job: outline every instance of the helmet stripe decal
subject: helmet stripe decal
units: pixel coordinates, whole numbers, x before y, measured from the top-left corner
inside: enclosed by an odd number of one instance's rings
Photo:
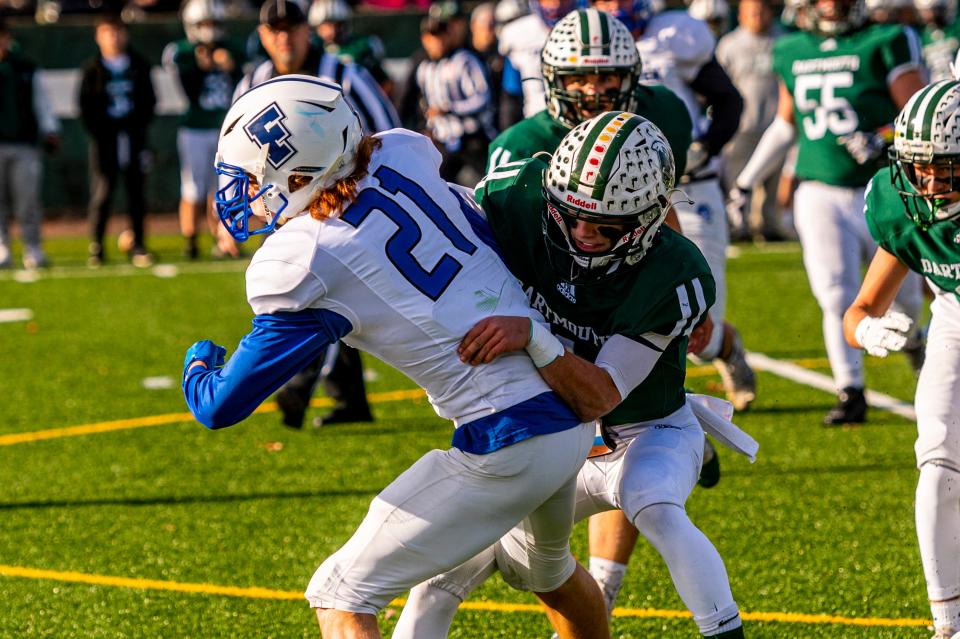
[[[954,83],[950,81],[944,81],[941,86],[936,92],[930,103],[925,109],[927,113],[924,119],[922,134],[922,140],[931,140],[931,131],[933,122],[936,117],[939,103],[942,99],[953,87]]]
[[[925,114],[927,113],[929,103],[934,96],[937,95],[934,105],[936,104],[949,87],[943,85],[949,85],[949,82],[942,82],[926,87],[913,97],[914,103],[907,121],[907,127],[905,135],[907,139],[915,139],[924,129]]]
[[[580,32],[580,42],[582,45],[580,53],[584,53],[583,49],[590,44],[590,24],[589,13],[581,9],[578,13],[578,20]]]
[[[614,163],[618,160],[619,155],[619,151],[633,130],[640,126],[641,120],[637,118],[630,118],[615,135],[604,158],[600,168],[600,175],[611,175]],[[603,195],[603,188],[598,189],[595,187],[593,197],[596,199],[602,199]],[[602,140],[598,138],[598,143],[602,144]],[[622,115],[629,118],[628,113]]]
[[[582,184],[592,187],[599,167],[599,159],[594,165],[589,162],[591,154],[598,138],[610,122],[616,118],[617,113],[607,113],[598,117],[593,123],[591,128],[585,131],[585,140],[571,168],[571,173],[568,184],[568,188],[573,191],[579,191]]]

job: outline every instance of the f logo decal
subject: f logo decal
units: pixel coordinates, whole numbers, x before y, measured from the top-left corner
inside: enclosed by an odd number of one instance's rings
[[[268,146],[267,158],[273,169],[278,169],[297,152],[294,146],[288,141],[291,135],[288,129],[282,123],[287,117],[276,103],[272,103],[243,127],[251,141],[261,147]]]

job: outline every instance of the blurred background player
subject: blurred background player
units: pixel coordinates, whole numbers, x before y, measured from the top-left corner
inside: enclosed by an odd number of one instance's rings
[[[705,23],[680,10],[666,11],[654,14],[648,0],[595,0],[593,6],[614,15],[630,29],[636,41],[643,65],[642,81],[651,84],[664,84],[684,101],[693,123],[693,140],[687,152],[685,172],[679,182],[690,201],[678,201],[674,206],[684,235],[694,242],[707,259],[716,280],[717,300],[710,312],[714,327],[712,335],[705,347],[695,354],[701,359],[713,362],[721,376],[726,394],[737,410],[746,410],[756,397],[756,378],[745,357],[746,352],[738,331],[725,320],[726,298],[726,250],[729,238],[723,191],[720,185],[718,155],[737,130],[743,105],[741,96],[714,56],[715,39]]]
[[[703,636],[733,639],[745,636],[721,556],[706,536],[692,523],[684,508],[699,473],[705,435],[683,391],[688,336],[706,318],[714,295],[713,278],[704,257],[690,241],[663,225],[674,189],[673,157],[666,136],[649,121],[633,114],[604,112],[572,129],[559,144],[548,165],[542,156],[503,165],[484,179],[476,193],[507,263],[554,332],[583,362],[559,392],[584,420],[600,417],[605,434],[581,470],[577,484],[575,519],[620,510],[646,537],[666,563],[675,586]],[[413,590],[393,636],[402,639],[445,636],[456,607],[497,565],[507,583],[522,590],[526,567],[511,565],[498,547]],[[530,328],[522,318],[492,317],[470,330],[462,341],[462,360],[484,366],[501,353],[523,348]],[[584,28],[584,42],[599,42],[605,26],[595,12],[580,11],[581,20],[569,21]],[[552,41],[571,16],[556,26],[544,51],[548,56]],[[591,59],[602,56],[600,47],[584,47]],[[629,42],[629,32],[621,26],[623,37]]]
[[[188,0],[180,11],[186,38],[169,44],[163,51],[163,65],[175,71],[188,103],[177,133],[177,146],[180,165],[181,195],[179,206],[180,229],[185,241],[184,255],[190,259],[198,258],[198,227],[206,223],[214,240],[213,255],[239,256],[238,249],[233,239],[222,227],[213,208],[213,195],[217,188],[216,176],[210,169],[214,162],[219,129],[230,103],[233,90],[242,75],[239,58],[225,43],[224,21],[226,11],[219,0]]]
[[[309,9],[308,22],[315,32],[326,52],[336,55],[344,62],[357,64],[365,68],[373,77],[388,96],[393,95],[393,82],[384,69],[385,49],[382,41],[376,35],[361,35],[353,33],[351,28],[352,10],[345,0],[314,0]]]
[[[904,347],[909,338],[911,319],[889,310],[899,288],[911,271],[925,277],[935,292],[925,361],[918,380],[915,401],[918,435],[915,450],[920,471],[915,500],[917,535],[935,631],[934,639],[960,639],[960,81],[943,81],[927,87],[910,99],[898,116],[890,166],[876,173],[867,190],[865,215],[869,230],[878,246],[858,295],[844,316],[844,334],[849,345],[880,357]]]
[[[579,5],[577,0],[529,0],[530,13],[514,20],[502,27],[499,39],[499,51],[506,61],[504,72],[504,91],[522,100],[522,117],[529,117],[546,108],[545,97],[540,68],[540,58],[542,49],[552,28],[565,16]]]
[[[459,36],[452,28],[449,20],[428,17],[421,23],[421,43],[428,56],[413,69],[421,98],[420,104],[426,132],[442,153],[441,175],[447,180],[472,187],[483,177],[487,146],[497,133],[493,123],[494,115],[492,94],[484,65],[474,53],[457,44]]]
[[[692,0],[687,9],[689,14],[693,17],[706,23],[710,29],[715,38],[719,39],[729,31],[731,14],[729,6],[725,0]]]
[[[864,0],[864,4],[867,14],[868,20],[874,23],[881,24],[898,24],[907,26],[915,23],[916,17],[914,7],[913,0]]]
[[[39,79],[35,65],[18,51],[4,20],[0,15],[0,95],[5,96],[0,101],[0,268],[7,268],[13,265],[10,219],[16,218],[23,247],[22,264],[27,270],[48,266],[48,259],[43,250],[41,233],[43,212],[40,195],[42,176],[41,146],[49,152],[57,151],[60,143],[60,126]]]
[[[744,107],[737,132],[722,152],[723,174],[726,190],[732,187],[733,180],[740,172],[752,153],[763,133],[776,115],[778,92],[777,78],[772,69],[772,50],[774,41],[783,34],[774,21],[774,15],[769,0],[741,0],[738,5],[738,27],[722,37],[717,44],[716,57],[743,97]],[[755,194],[749,214],[745,219],[729,220],[732,239],[745,240],[754,236],[765,241],[779,241],[784,239],[777,199],[777,190],[781,174],[780,169],[774,169]]]
[[[960,48],[960,23],[957,19],[957,0],[915,0],[915,6],[921,25],[920,31],[924,60],[929,71],[931,83],[954,78],[951,66]]]
[[[103,14],[96,19],[95,34],[98,54],[83,67],[79,98],[81,119],[90,137],[90,159],[91,189],[89,205],[89,222],[91,237],[88,260],[89,266],[100,266],[105,258],[103,243],[115,189],[122,173],[133,240],[127,255],[135,267],[149,267],[154,261],[145,244],[145,175],[149,158],[147,143],[148,126],[153,117],[156,99],[150,75],[151,69],[148,61],[128,46],[127,26],[114,14]]]
[[[334,82],[343,87],[344,97],[359,116],[364,131],[372,134],[399,126],[399,119],[387,96],[369,73],[358,65],[344,62],[310,43],[310,31],[304,11],[295,3],[288,0],[268,0],[261,6],[258,33],[270,58],[245,75],[237,87],[235,96],[239,97],[251,87],[278,76],[296,73],[311,75]],[[276,397],[284,424],[292,428],[301,428],[315,386],[322,378],[326,392],[334,402],[333,410],[315,421],[316,425],[350,422],[369,422],[373,419],[366,396],[361,356],[358,351],[344,344],[337,344],[313,361],[279,390]]]
[[[480,59],[484,66],[491,94],[491,103],[493,110],[493,124],[499,131],[506,127],[510,124],[503,125],[501,119],[503,94],[502,89],[505,60],[498,50],[498,31],[495,6],[495,2],[484,2],[477,5],[470,15],[470,47],[473,53]]]
[[[763,136],[748,164],[736,179],[731,204],[747,210],[750,189],[765,178],[796,138],[800,144],[795,174],[801,181],[796,193],[795,220],[809,283],[823,313],[824,340],[838,394],[838,402],[823,419],[826,425],[864,422],[867,410],[862,352],[844,343],[842,317],[859,289],[861,265],[876,250],[863,215],[864,189],[886,149],[885,132],[889,131],[896,113],[925,82],[917,34],[901,25],[867,24],[862,0],[810,0],[805,7],[805,29],[779,39],[774,47],[774,69],[780,78],[778,114]],[[898,299],[902,309],[913,318],[920,312],[921,294],[919,278],[909,278]],[[922,357],[922,344],[915,340],[909,347],[915,368]]]

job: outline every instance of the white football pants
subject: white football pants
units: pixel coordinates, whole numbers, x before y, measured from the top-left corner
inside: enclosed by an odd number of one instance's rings
[[[577,521],[599,512],[620,508],[663,557],[677,590],[702,632],[714,634],[722,624],[725,630],[739,625],[737,606],[733,599],[723,561],[710,541],[691,522],[684,509],[684,504],[698,478],[703,446],[703,431],[687,405],[661,420],[617,427],[614,437],[620,443],[614,453],[586,460],[577,482]],[[518,553],[510,551],[516,540],[508,537],[456,569],[420,585],[412,591],[393,635],[393,639],[433,639],[445,636],[458,604],[498,568],[507,583],[516,588],[530,590],[530,564],[514,560]]]
[[[484,550],[516,527],[517,542],[508,549],[511,560],[522,564],[536,558],[536,574],[531,578],[540,592],[553,591],[565,582],[577,567],[567,541],[572,530],[576,476],[592,445],[596,429],[592,423],[557,433],[534,437],[482,456],[454,449],[429,451],[374,498],[367,514],[352,537],[317,569],[305,593],[311,607],[375,614],[397,596],[426,579],[452,569]]]
[[[843,337],[843,315],[855,298],[861,283],[861,269],[874,255],[877,247],[869,233],[864,214],[864,188],[838,187],[814,181],[802,181],[795,194],[795,225],[801,243],[804,265],[812,291],[823,313],[822,326],[826,350],[837,390],[847,387],[865,387],[862,350],[848,346]],[[916,273],[910,273],[904,282],[896,300],[897,309],[917,320],[922,304],[922,280]]]
[[[695,203],[689,204],[679,200],[674,206],[681,225],[683,235],[692,241],[705,257],[715,281],[716,289],[716,301],[708,311],[713,322],[714,328],[711,338],[704,350],[696,354],[701,358],[708,361],[719,356],[724,332],[722,328],[725,315],[726,291],[725,275],[726,261],[726,250],[729,243],[729,233],[725,207],[725,197],[718,178],[714,178],[680,185],[681,190]]]

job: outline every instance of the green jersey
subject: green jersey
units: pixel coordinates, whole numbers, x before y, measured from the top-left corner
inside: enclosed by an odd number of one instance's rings
[[[859,165],[837,138],[858,131],[872,132],[893,121],[898,111],[889,93],[889,81],[902,71],[921,66],[916,35],[911,29],[896,25],[877,25],[865,27],[835,38],[826,38],[803,31],[784,36],[775,42],[773,52],[773,67],[793,97],[795,122],[798,134],[797,178],[846,187],[864,187],[878,167],[874,164]]]
[[[544,315],[554,334],[579,356],[593,362],[605,341],[613,335],[621,335],[653,348],[666,344],[651,372],[604,420],[606,424],[617,425],[661,418],[679,409],[685,403],[684,384],[688,335],[715,301],[715,283],[704,257],[692,242],[664,226],[648,252],[639,263],[608,280],[591,284],[570,284],[559,279],[550,267],[541,221],[545,203],[541,189],[546,163],[539,157],[502,166],[482,180],[476,189],[477,200],[485,211],[506,263],[525,289],[532,307]]]
[[[930,73],[930,82],[934,83],[944,80],[953,80],[953,75],[951,66],[955,59],[957,52],[960,47],[960,19],[942,28],[927,25],[921,32],[921,41],[924,61]]]
[[[188,107],[181,119],[181,126],[196,129],[219,129],[230,106],[235,86],[242,76],[242,58],[233,50],[220,43],[208,46],[193,43],[186,39],[170,43],[163,51],[163,61],[165,66],[175,68],[182,87],[188,101]],[[212,53],[215,49],[222,49],[228,52],[233,62],[233,70],[228,72],[217,69],[200,69],[197,60],[197,51],[198,47],[204,47]]]
[[[933,224],[927,231],[923,231],[906,215],[903,202],[892,182],[890,168],[884,168],[877,173],[869,183],[865,199],[865,214],[870,233],[879,246],[894,256],[913,271],[921,274],[945,292],[952,292],[960,301],[960,224],[956,221],[945,221]]]
[[[546,109],[521,121],[503,132],[491,142],[488,148],[487,172],[504,163],[530,158],[539,152],[553,153],[563,138],[571,129],[551,117]],[[692,123],[686,107],[680,98],[668,88],[658,85],[653,86],[639,85],[635,93],[636,107],[635,113],[651,121],[663,132],[673,151],[677,176],[684,175],[687,150],[691,142]]]

